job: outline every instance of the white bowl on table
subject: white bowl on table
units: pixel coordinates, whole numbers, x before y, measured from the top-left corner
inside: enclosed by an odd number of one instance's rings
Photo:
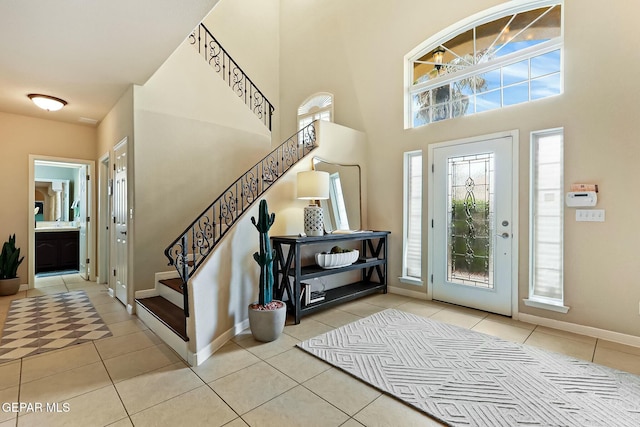
[[[352,250],[348,252],[338,253],[316,253],[315,256],[316,264],[322,268],[327,269],[338,268],[347,266],[353,264],[358,258],[359,254],[359,250]]]

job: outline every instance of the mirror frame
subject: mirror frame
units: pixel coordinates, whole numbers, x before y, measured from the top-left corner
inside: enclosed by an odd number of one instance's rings
[[[352,228],[348,230],[343,230],[337,229],[329,231],[325,229],[325,233],[329,234],[335,232],[359,231],[363,229],[362,220],[362,170],[359,164],[345,164],[333,162],[327,160],[317,156],[314,156],[312,159],[313,170],[318,170],[315,166],[319,163],[324,163],[330,165],[344,167],[356,167],[358,176],[358,216],[359,228]],[[324,212],[326,215],[326,205],[320,201]]]

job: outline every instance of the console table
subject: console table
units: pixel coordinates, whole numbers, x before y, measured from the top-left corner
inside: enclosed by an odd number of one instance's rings
[[[274,271],[275,285],[274,294],[276,298],[282,300],[285,294],[288,299],[287,303],[289,311],[294,315],[296,325],[300,322],[301,316],[322,309],[331,307],[358,298],[378,292],[387,293],[387,273],[388,231],[367,231],[344,234],[330,234],[318,237],[280,236],[271,237],[272,246],[275,250]],[[337,245],[341,243],[361,241],[360,258],[353,264],[338,268],[324,269],[315,264],[302,266],[301,257],[302,248],[330,244]],[[301,283],[306,280],[327,276],[354,270],[361,270],[361,280],[332,289],[326,290],[324,300],[306,305],[301,301]]]

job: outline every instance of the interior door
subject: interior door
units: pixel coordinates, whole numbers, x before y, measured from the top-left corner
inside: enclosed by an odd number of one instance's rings
[[[114,148],[114,174],[113,197],[113,237],[115,256],[113,269],[115,281],[115,295],[123,304],[127,305],[128,243],[127,187],[127,141],[125,139]]]
[[[432,151],[433,204],[432,213],[433,253],[432,258],[433,299],[510,316],[513,284],[512,259],[512,209],[513,166],[512,161],[512,136],[439,146]]]
[[[88,222],[87,220],[90,214],[89,209],[87,170],[87,166],[82,166],[78,168],[78,183],[79,187],[78,194],[78,202],[75,203],[78,213],[74,213],[79,226],[79,274],[83,279],[88,280],[90,272],[88,262],[88,249],[87,239],[88,233]]]

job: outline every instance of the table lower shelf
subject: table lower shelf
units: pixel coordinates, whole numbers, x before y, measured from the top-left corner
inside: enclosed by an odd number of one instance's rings
[[[382,284],[374,282],[361,281],[346,285],[345,285],[328,290],[325,293],[325,299],[308,305],[304,305],[300,307],[300,314],[302,315],[328,308],[375,293],[382,291],[386,293],[387,288],[386,284]],[[288,307],[291,309],[294,307]]]

